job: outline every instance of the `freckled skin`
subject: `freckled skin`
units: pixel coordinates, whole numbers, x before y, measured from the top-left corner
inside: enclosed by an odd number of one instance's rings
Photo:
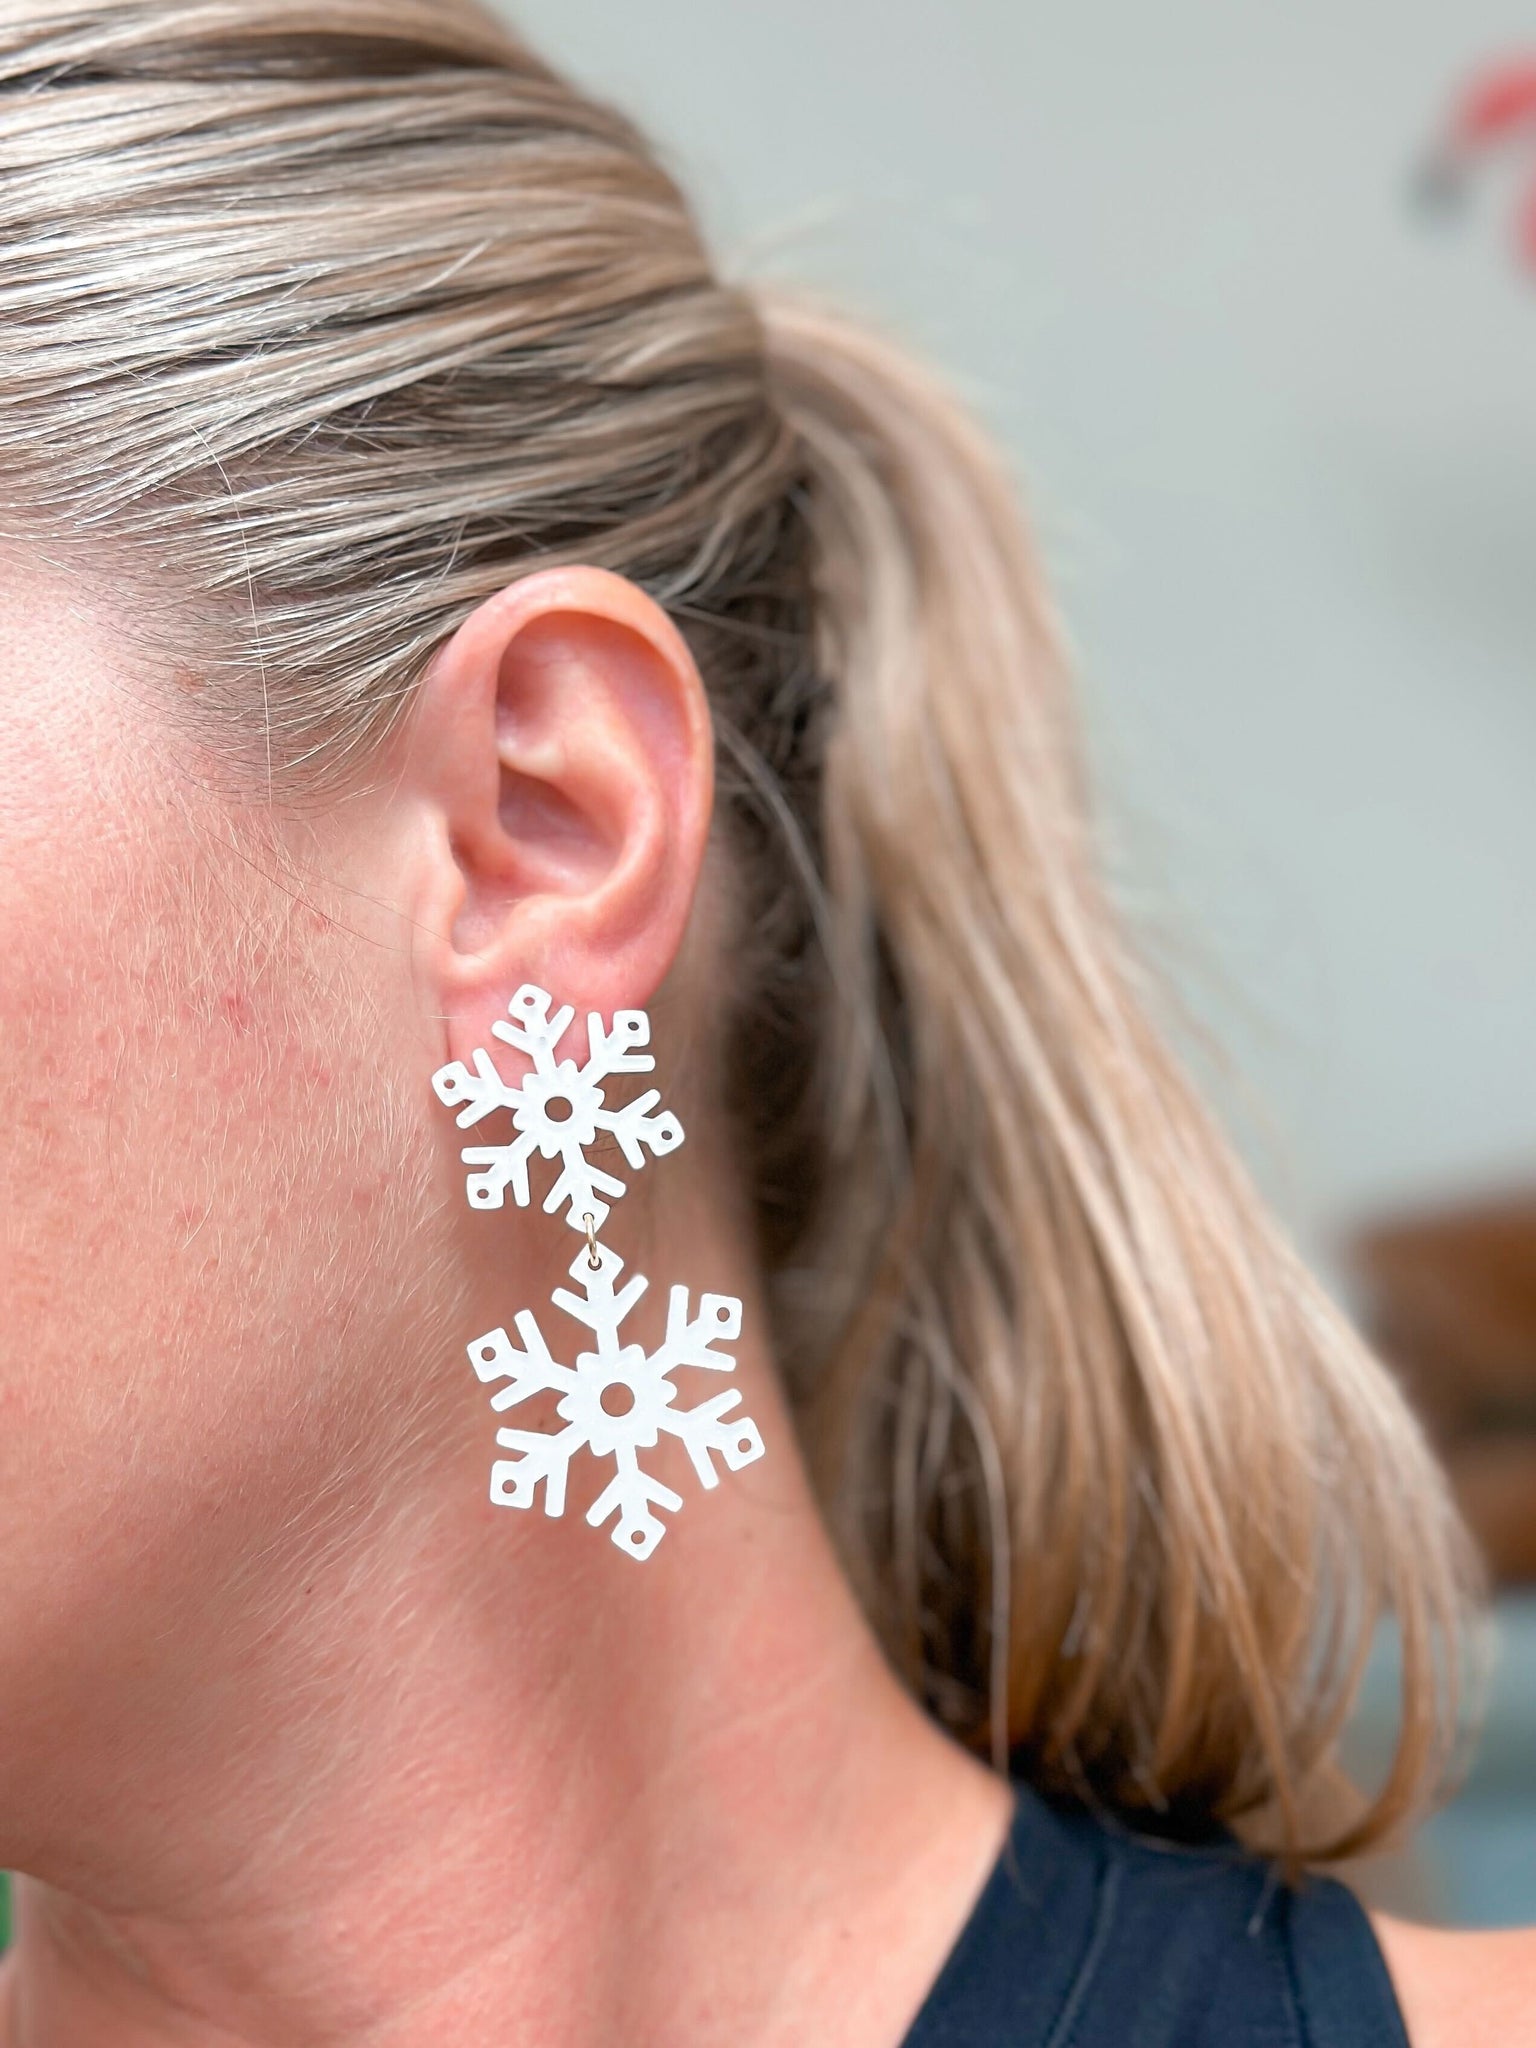
[[[581,1518],[510,1515],[487,1492],[491,1423],[464,1342],[563,1281],[574,1253],[563,1218],[475,1213],[430,1076],[471,1027],[479,1043],[530,966],[587,965],[591,1007],[657,989],[695,896],[695,865],[648,884],[634,850],[704,846],[703,781],[626,717],[635,644],[612,638],[614,611],[675,640],[649,599],[601,570],[522,578],[460,629],[425,740],[319,820],[214,800],[162,697],[123,686],[121,636],[72,589],[17,571],[0,582],[0,1866],[19,1870],[17,1935],[0,1971],[0,2045],[12,2016],[30,2048],[167,2048],[193,2040],[291,2048],[447,2040],[471,2048],[624,2042],[800,2044],[833,2009],[849,2048],[883,2048],[934,1973],[1001,1840],[1007,1799],[902,1693],[858,1613],[794,1451],[736,1181],[704,1116],[655,1207],[649,1188],[624,1200],[625,1248],[664,1279],[749,1300],[737,1376],[772,1452],[711,1496],[643,1567],[623,1560]],[[591,625],[588,657],[525,676],[552,723],[547,763],[577,761],[595,828],[529,872],[500,863],[500,756],[490,713],[508,649],[536,605]],[[702,687],[680,639],[655,681],[703,709]],[[660,1337],[667,1286],[638,1304],[636,1341]],[[466,816],[484,841],[467,871],[453,837]]]
[[[0,595],[0,1043],[6,1047],[0,1115],[0,1535],[0,1853],[16,1861],[46,1849],[55,1816],[31,1799],[39,1759],[70,1740],[95,1741],[94,1698],[144,1687],[146,1716],[176,1714],[144,1644],[175,1645],[169,1669],[193,1668],[210,1616],[205,1589],[284,1538],[303,1504],[388,1453],[397,1431],[376,1428],[376,1399],[403,1413],[450,1370],[428,1296],[392,1312],[387,1290],[407,1292],[433,1236],[457,1215],[432,1180],[440,1167],[425,1090],[420,1119],[383,1131],[384,1102],[411,1102],[423,1053],[420,1021],[392,1001],[369,961],[397,938],[386,922],[358,941],[358,905],[295,902],[291,878],[265,879],[261,820],[234,850],[228,821],[182,769],[181,742],[113,681],[121,655],[69,594],[11,573]],[[372,1360],[362,1348],[393,1323],[395,1341]]]
[[[255,1012],[249,996],[240,988],[231,988],[223,993],[218,1000],[218,1010],[236,1033],[249,1032],[255,1020]]]

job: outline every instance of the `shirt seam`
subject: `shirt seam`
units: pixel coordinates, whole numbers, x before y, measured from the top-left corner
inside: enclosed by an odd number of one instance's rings
[[[1123,1866],[1117,1861],[1107,1865],[1098,1889],[1093,1923],[1088,1944],[1064,2003],[1044,2043],[1044,2048],[1069,2048],[1077,2022],[1109,1942],[1118,1902],[1119,1887]]]
[[[1287,1887],[1284,1919],[1281,1930],[1282,1973],[1281,1980],[1289,2037],[1297,2048],[1316,2048],[1311,2028],[1307,2021],[1300,1977],[1292,1907],[1295,1893]]]

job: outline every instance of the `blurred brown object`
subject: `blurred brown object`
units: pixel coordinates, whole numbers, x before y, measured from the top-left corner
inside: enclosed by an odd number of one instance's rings
[[[1446,1462],[1463,1508],[1497,1581],[1536,1581],[1536,1191],[1434,1213],[1390,1219],[1363,1228],[1345,1245],[1346,1257],[1363,1297],[1360,1320],[1377,1347],[1393,1364]]]

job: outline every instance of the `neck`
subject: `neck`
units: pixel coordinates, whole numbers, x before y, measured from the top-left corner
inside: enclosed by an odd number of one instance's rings
[[[158,1725],[112,1746],[113,1778],[18,1889],[17,1936],[4,1972],[11,2048],[162,2048],[162,2044],[375,2048],[442,2037],[465,2048],[734,2042],[755,2048],[825,2037],[829,2008],[849,2048],[895,2048],[985,1878],[1006,1824],[1006,1791],[931,1727],[890,1677],[847,1590],[810,1501],[766,1360],[743,1346],[739,1371],[771,1455],[713,1495],[691,1496],[653,1559],[633,1565],[575,1513],[558,1522],[494,1508],[484,1498],[485,1429],[441,1460],[432,1486],[312,1547],[247,1627],[222,1623],[220,1661],[161,1704]]]

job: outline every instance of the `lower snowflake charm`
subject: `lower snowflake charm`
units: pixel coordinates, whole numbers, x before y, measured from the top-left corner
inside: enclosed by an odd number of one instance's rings
[[[739,1337],[742,1305],[736,1298],[705,1293],[691,1318],[687,1287],[671,1288],[665,1340],[653,1351],[622,1341],[621,1326],[646,1288],[646,1278],[637,1274],[615,1288],[624,1261],[600,1244],[581,1251],[569,1272],[582,1294],[555,1289],[553,1303],[593,1333],[594,1348],[578,1353],[573,1367],[555,1362],[534,1314],[524,1309],[513,1319],[521,1348],[500,1327],[467,1346],[476,1373],[484,1384],[504,1381],[490,1402],[501,1413],[544,1390],[561,1394],[555,1411],[565,1426],[555,1433],[503,1427],[496,1441],[514,1456],[493,1463],[489,1494],[497,1504],[529,1508],[541,1483],[546,1515],[563,1514],[569,1461],[581,1449],[614,1461],[614,1475],[587,1512],[587,1522],[597,1527],[618,1511],[611,1541],[635,1559],[649,1558],[667,1530],[655,1509],[679,1510],[683,1498],[641,1469],[638,1453],[656,1447],[663,1432],[681,1439],[704,1488],[717,1486],[716,1455],[734,1472],[764,1455],[756,1423],[734,1413],[743,1398],[734,1386],[689,1408],[680,1408],[670,1375],[682,1366],[732,1373],[736,1360],[716,1347]]]

